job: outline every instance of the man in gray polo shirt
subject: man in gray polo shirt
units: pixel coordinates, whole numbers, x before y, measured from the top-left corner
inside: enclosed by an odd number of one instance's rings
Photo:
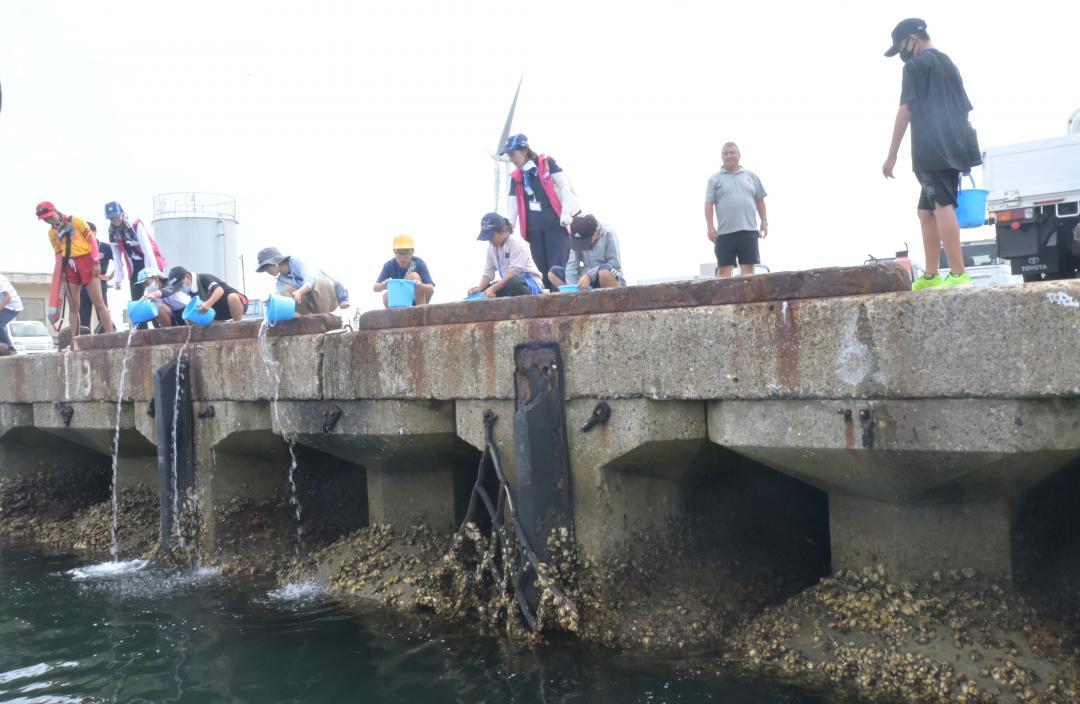
[[[723,168],[709,178],[705,201],[705,215],[709,240],[713,243],[718,265],[716,277],[730,277],[737,262],[742,275],[753,274],[755,264],[760,262],[757,239],[766,237],[768,230],[765,202],[766,192],[758,176],[754,173],[741,167],[739,163],[741,155],[735,142],[727,142],[722,149]]]

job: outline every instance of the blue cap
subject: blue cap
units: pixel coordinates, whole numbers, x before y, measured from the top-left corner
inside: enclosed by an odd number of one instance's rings
[[[122,216],[124,212],[120,204],[116,201],[111,201],[105,204],[105,217],[110,219]]]
[[[516,134],[508,138],[502,149],[501,154],[505,154],[515,149],[528,149],[529,147],[527,136],[523,134]]]
[[[477,238],[480,241],[490,241],[494,235],[506,226],[511,224],[509,220],[500,214],[495,212],[491,212],[484,215],[481,221],[481,230]]]

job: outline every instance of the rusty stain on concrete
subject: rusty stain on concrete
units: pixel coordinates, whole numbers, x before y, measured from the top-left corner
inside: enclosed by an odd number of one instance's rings
[[[788,392],[794,391],[799,385],[799,347],[797,313],[797,303],[784,301],[774,306],[769,306],[776,316],[777,343],[776,347],[777,371],[781,386]]]

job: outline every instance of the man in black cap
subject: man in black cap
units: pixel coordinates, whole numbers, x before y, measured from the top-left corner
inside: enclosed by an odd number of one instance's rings
[[[892,30],[892,44],[884,56],[891,57],[899,54],[904,64],[900,106],[896,116],[891,144],[882,171],[886,178],[892,178],[900,145],[910,122],[912,130],[912,165],[921,188],[918,210],[926,261],[925,274],[913,283],[913,290],[973,285],[964,269],[956,210],[960,174],[970,172],[971,167],[982,163],[974,131],[967,119],[972,108],[958,70],[948,56],[934,48],[922,19],[910,18],[902,21]],[[951,270],[943,279],[938,272],[939,252],[943,245]]]
[[[199,298],[201,302],[198,310],[204,314],[213,308],[216,322],[231,320],[241,321],[249,301],[244,295],[219,278],[213,275],[192,272],[181,266],[176,266],[170,269],[166,283],[160,294],[164,298],[182,292]]]

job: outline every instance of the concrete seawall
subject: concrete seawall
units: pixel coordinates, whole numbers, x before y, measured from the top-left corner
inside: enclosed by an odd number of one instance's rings
[[[199,474],[205,475],[202,512],[211,542],[226,542],[230,528],[220,509],[231,500],[266,501],[283,488],[288,461],[279,436],[284,430],[307,452],[303,509],[328,541],[370,521],[404,527],[420,522],[445,530],[457,525],[483,443],[482,412],[491,408],[504,420],[495,427],[512,478],[513,346],[529,339],[558,342],[563,359],[576,536],[585,553],[602,556],[624,549],[641,529],[660,533],[685,510],[703,473],[720,476],[732,465],[723,449],[753,460],[762,472],[778,472],[828,496],[828,530],[833,570],[882,566],[899,578],[921,579],[943,570],[970,569],[1006,583],[1014,577],[1013,516],[1018,498],[1080,455],[1080,281],[911,294],[898,270],[878,267],[790,274],[586,294],[446,305],[364,314],[358,331],[340,330],[333,318],[303,318],[272,330],[269,345],[282,370],[277,423],[269,409],[273,393],[250,323],[225,324],[194,333],[190,348]],[[67,465],[75,448],[99,456],[110,455],[125,335],[79,338],[75,352],[0,359],[0,473],[10,475]],[[156,487],[156,459],[149,404],[155,370],[175,359],[186,330],[138,332],[128,354],[119,457],[121,482]],[[599,400],[611,405],[611,419],[587,434],[578,429]]]

